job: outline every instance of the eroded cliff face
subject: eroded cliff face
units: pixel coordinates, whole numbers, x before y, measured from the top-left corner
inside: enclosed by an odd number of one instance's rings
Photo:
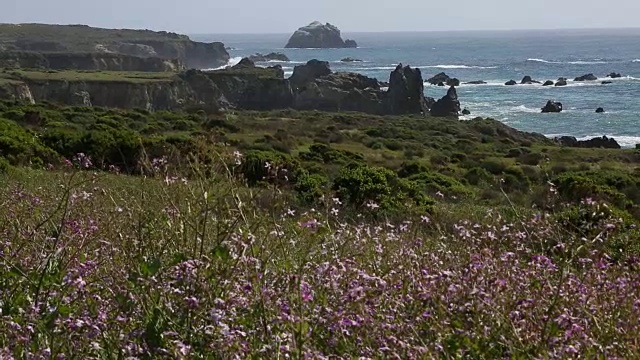
[[[178,79],[174,81],[139,83],[108,81],[62,81],[58,80],[14,82],[0,86],[0,97],[30,103],[45,101],[69,105],[107,107],[131,109],[137,108],[151,111],[183,109],[189,107],[195,107],[210,111],[220,111],[219,101],[222,97],[213,84],[208,88],[200,85],[200,91],[194,90],[188,81]]]
[[[141,57],[128,55],[109,53],[42,53],[23,51],[16,51],[12,52],[0,52],[0,67],[12,69],[39,69],[62,70],[70,69],[79,70],[120,71],[147,72],[177,72],[185,69],[185,64],[178,60],[170,60],[157,57]]]

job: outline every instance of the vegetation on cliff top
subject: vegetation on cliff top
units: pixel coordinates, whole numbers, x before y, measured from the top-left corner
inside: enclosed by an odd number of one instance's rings
[[[57,106],[45,103],[32,106],[0,103],[0,358],[132,357],[147,358],[372,358],[383,356],[399,358],[634,358],[639,351],[640,311],[639,233],[636,207],[640,203],[637,171],[640,155],[636,150],[565,149],[540,136],[519,132],[493,120],[460,121],[414,117],[384,117],[353,113],[296,112],[172,113]]]
[[[116,81],[121,82],[143,83],[148,82],[162,82],[171,81],[177,79],[176,74],[168,72],[156,72],[102,71],[89,71],[63,70],[59,71],[55,70],[46,71],[5,69],[0,72],[0,79],[14,80],[17,81],[25,80],[38,81],[79,81],[102,82]]]
[[[161,31],[126,29],[109,29],[92,27],[85,25],[63,25],[41,24],[0,24],[0,42],[17,40],[28,41],[48,41],[59,42],[68,44],[79,43],[110,42],[116,40],[120,41],[131,40],[155,40],[159,41],[174,40],[189,40],[188,36],[169,32]]]

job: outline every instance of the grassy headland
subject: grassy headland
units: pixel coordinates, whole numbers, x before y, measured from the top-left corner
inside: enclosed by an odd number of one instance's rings
[[[45,104],[26,106],[0,102],[0,140],[2,205],[0,209],[0,356],[68,357],[267,358],[387,358],[518,358],[637,357],[638,350],[640,292],[638,215],[640,184],[637,176],[640,154],[636,150],[566,149],[539,135],[522,133],[490,119],[463,121],[408,116],[386,117],[361,114],[284,111],[218,114],[130,111]]]

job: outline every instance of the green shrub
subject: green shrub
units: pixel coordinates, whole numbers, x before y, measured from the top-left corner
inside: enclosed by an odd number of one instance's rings
[[[496,175],[501,175],[507,168],[507,164],[503,161],[499,159],[494,158],[490,158],[483,161],[480,165],[480,167],[486,170],[490,173]]]
[[[297,193],[298,199],[305,204],[312,204],[320,198],[324,194],[329,183],[329,180],[325,176],[318,174],[310,174],[304,171],[298,178],[294,188]]]
[[[483,168],[477,167],[468,170],[464,176],[464,177],[468,182],[470,184],[476,186],[482,183],[486,182],[490,182],[493,178],[492,174]]]

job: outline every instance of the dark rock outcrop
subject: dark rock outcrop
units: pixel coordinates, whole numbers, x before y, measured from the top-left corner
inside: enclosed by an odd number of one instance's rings
[[[424,83],[420,69],[399,64],[390,76],[389,87],[385,101],[385,112],[392,114],[425,114],[429,111],[424,94]]]
[[[473,81],[467,82],[464,84],[478,85],[487,84],[487,82],[480,80],[476,80],[478,81]]]
[[[361,59],[357,59],[349,57],[348,57],[341,59],[341,62],[362,62],[362,60]]]
[[[542,113],[560,113],[563,109],[562,103],[550,100],[549,100],[546,105],[542,108]]]
[[[460,80],[456,78],[452,78],[447,75],[446,73],[442,72],[437,74],[431,78],[427,79],[427,82],[433,85],[442,86],[459,86],[460,84]]]
[[[599,79],[594,75],[590,73],[591,74],[587,74],[575,78],[574,81],[581,81],[579,82],[586,81],[594,81]]]
[[[517,85],[517,82],[514,80],[509,80],[511,81],[507,81],[505,84],[505,85],[510,86]]]
[[[462,114],[465,115],[469,115],[472,113],[467,109],[466,108],[462,110]]]
[[[328,62],[319,60],[313,59],[302,65],[295,66],[292,76],[289,79],[291,85],[294,89],[302,85],[310,82],[318,78],[331,74],[331,70]]]
[[[566,79],[561,78],[561,79],[558,80],[555,84],[556,87],[567,86],[568,84]]]
[[[383,104],[383,99],[386,93],[380,90],[378,81],[360,74],[352,73],[331,73],[331,74],[320,77],[297,88],[295,95],[294,108],[299,109],[308,109],[328,111],[358,111],[368,113],[377,114],[384,113]]]
[[[306,26],[299,28],[291,37],[285,47],[286,48],[353,48],[357,47],[357,43],[351,39],[346,41],[342,39],[340,30],[336,27],[328,23],[323,25],[322,23],[316,21]]]
[[[280,65],[265,68],[261,67],[256,67],[252,61],[247,58],[243,58],[239,64],[227,69],[203,73],[219,89],[230,106],[241,109],[256,110],[260,110],[281,109],[291,107],[294,99],[294,94],[288,79],[284,79],[284,72]]]
[[[452,86],[448,91],[446,95],[435,103],[432,107],[430,112],[432,116],[439,117],[458,117],[460,113],[460,102],[459,102],[456,89]]]
[[[612,84],[614,82],[610,81],[605,81],[607,80],[601,82],[602,85]]]
[[[570,136],[563,136],[555,139],[562,145],[567,147],[588,148],[597,148],[618,149],[622,149],[615,139],[606,137],[607,136],[593,138],[588,140],[578,140],[574,137]]]
[[[554,82],[550,80],[548,80],[544,82],[543,85],[544,86],[553,86],[554,84]]]
[[[256,53],[256,54],[249,56],[249,59],[254,62],[263,62],[274,61],[289,62],[290,60],[285,54],[281,53],[272,52],[268,54],[266,54]]]
[[[598,113],[604,113],[605,111],[602,107],[598,107],[595,112]]]
[[[613,79],[614,78],[620,78],[623,76],[619,73],[611,72],[613,73],[611,73],[606,76]]]
[[[521,84],[532,84],[537,83],[535,84],[540,84],[540,82],[532,79],[531,76],[527,76],[529,75],[525,76],[524,76],[520,83]]]

